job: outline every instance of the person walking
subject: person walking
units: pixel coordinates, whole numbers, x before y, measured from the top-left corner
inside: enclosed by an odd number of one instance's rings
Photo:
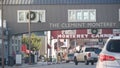
[[[60,63],[61,59],[60,60],[61,56],[60,58],[60,53],[58,53],[57,58],[57,63]]]

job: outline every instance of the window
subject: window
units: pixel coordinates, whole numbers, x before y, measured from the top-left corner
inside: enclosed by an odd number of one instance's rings
[[[82,9],[78,10],[68,10],[68,22],[96,22],[96,10],[94,9]]]
[[[30,11],[34,13],[34,19],[31,20],[31,22],[36,22],[36,23],[40,21],[43,22],[45,22],[45,10],[30,10]],[[18,23],[25,23],[29,21],[28,17],[26,16],[29,14],[29,10],[19,10],[17,12],[18,17],[18,21],[17,19]],[[32,14],[31,15],[32,17]]]
[[[107,45],[107,50],[111,52],[115,52],[120,53],[120,40],[110,40]]]
[[[85,48],[87,49],[84,51],[88,52],[90,51],[94,51],[98,50],[98,48],[94,48],[93,47],[89,48]]]
[[[2,16],[1,13],[1,8],[0,10],[0,20]]]
[[[20,40],[18,40],[18,45],[20,45]]]
[[[14,44],[14,40],[12,38],[11,42],[12,40],[12,44]]]
[[[15,40],[15,44],[17,44],[17,41],[19,40]]]

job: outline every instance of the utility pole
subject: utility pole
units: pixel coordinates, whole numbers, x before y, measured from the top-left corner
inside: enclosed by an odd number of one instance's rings
[[[29,18],[28,27],[29,39],[29,64],[31,64],[31,14],[29,9]]]
[[[31,20],[33,20],[34,16],[33,11],[30,11],[29,9],[28,14],[28,21],[29,19],[28,24],[28,29],[29,41],[29,64],[31,64],[32,63],[31,58],[32,58],[31,55]],[[39,14],[39,19],[38,23],[41,23],[40,16],[40,12]],[[33,14],[33,15],[32,16],[32,14]]]
[[[52,41],[51,30],[50,33],[50,62],[52,62]]]
[[[1,14],[2,18],[1,16],[2,29],[2,50],[1,48],[2,55],[2,68],[4,68],[4,37],[3,33],[4,35],[3,30],[4,32],[3,23],[3,0],[1,0]]]

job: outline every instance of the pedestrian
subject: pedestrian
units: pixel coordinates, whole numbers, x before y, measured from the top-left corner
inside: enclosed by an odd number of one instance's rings
[[[57,57],[57,61],[59,64],[61,59],[60,58],[60,53],[58,53]]]

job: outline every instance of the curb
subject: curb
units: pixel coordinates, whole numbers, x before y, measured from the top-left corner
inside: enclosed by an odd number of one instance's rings
[[[49,65],[59,64],[63,64],[67,62],[62,61],[64,62],[57,63],[59,62],[38,62],[35,64],[30,64],[32,65],[27,64],[23,64],[11,66],[7,66],[6,64],[5,68],[16,68],[17,66],[22,68],[23,67],[27,67],[34,66],[32,67],[36,66],[40,66]],[[0,68],[2,68],[1,65]]]

